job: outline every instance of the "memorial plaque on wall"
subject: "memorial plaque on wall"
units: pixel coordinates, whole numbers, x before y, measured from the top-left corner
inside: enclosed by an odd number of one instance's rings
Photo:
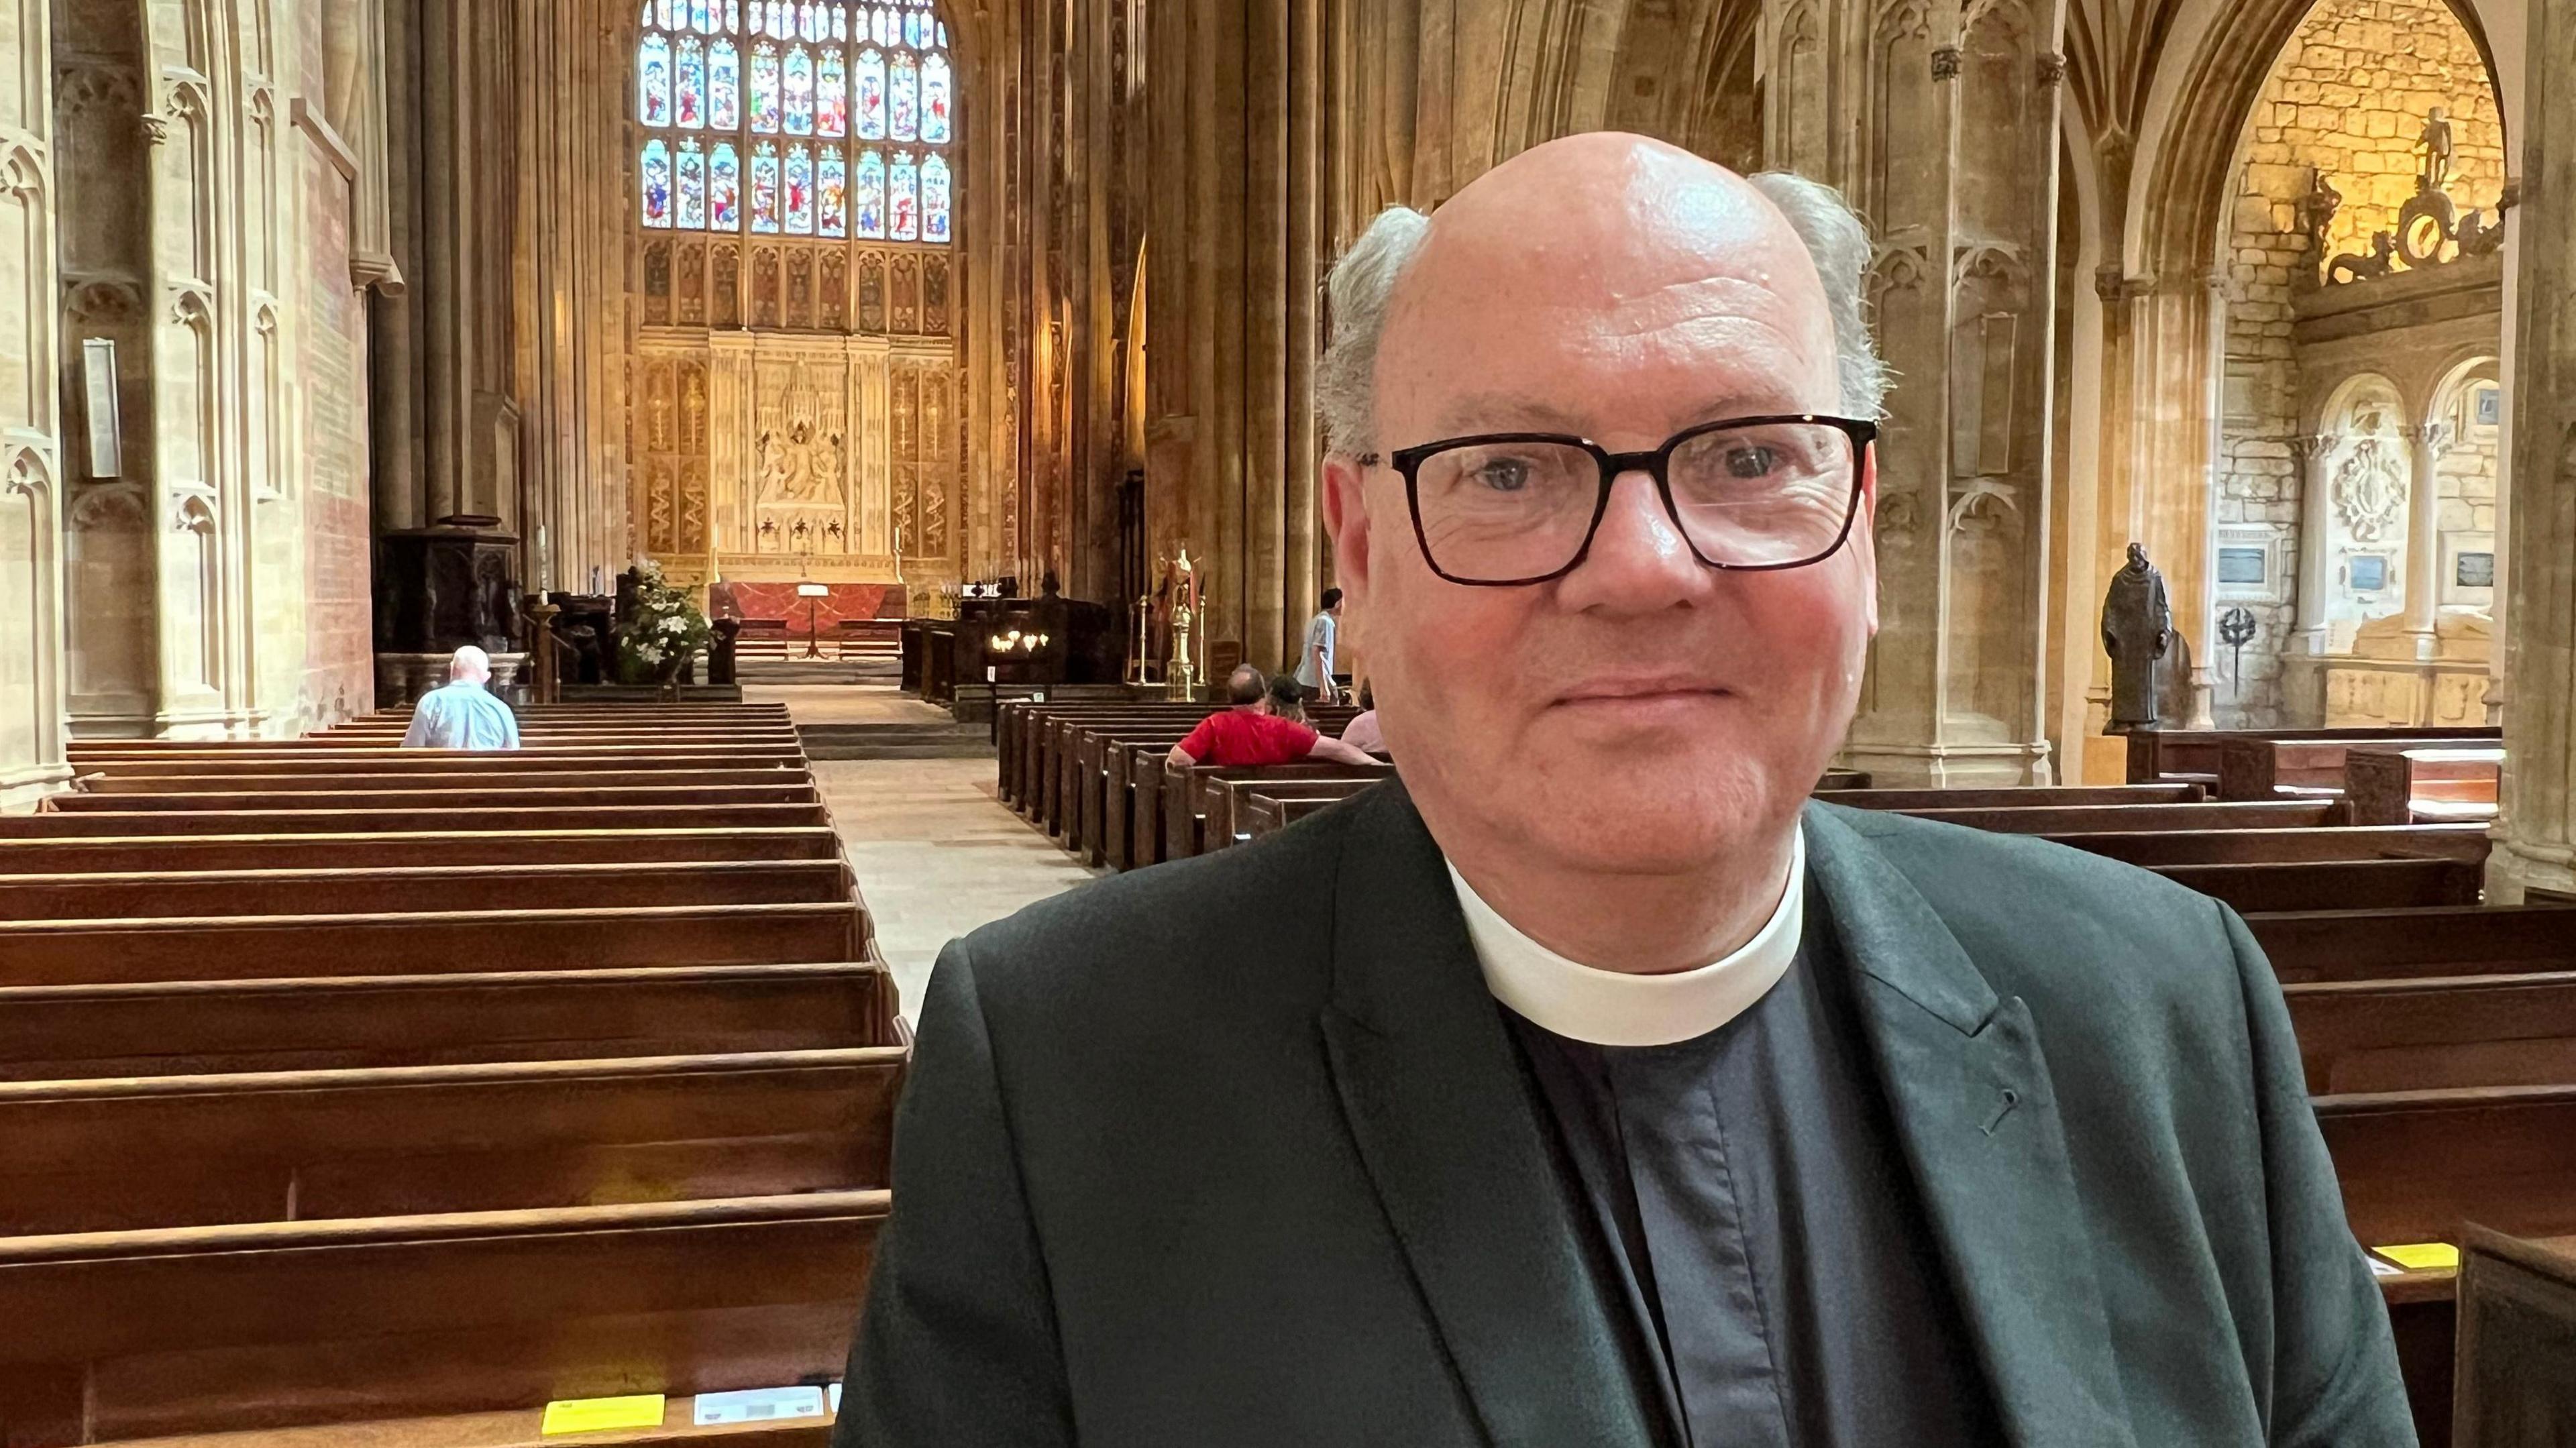
[[[84,387],[90,476],[96,480],[121,477],[121,428],[119,412],[116,343],[109,338],[87,338],[82,342]]]
[[[2360,555],[2349,559],[2348,572],[2350,586],[2357,591],[2377,591],[2386,587],[2387,559],[2379,555]]]
[[[2260,585],[2266,581],[2266,550],[2259,547],[2221,547],[2218,551],[2218,581],[2223,584]]]
[[[2457,588],[2492,588],[2495,581],[2495,555],[2491,552],[2462,552],[2455,557],[2454,583]]]

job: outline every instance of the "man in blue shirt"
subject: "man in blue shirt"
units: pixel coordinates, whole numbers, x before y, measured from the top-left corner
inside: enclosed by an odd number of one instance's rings
[[[521,746],[516,718],[507,704],[486,689],[492,670],[487,652],[469,644],[456,650],[449,668],[449,683],[419,699],[402,747],[480,750],[514,750]]]

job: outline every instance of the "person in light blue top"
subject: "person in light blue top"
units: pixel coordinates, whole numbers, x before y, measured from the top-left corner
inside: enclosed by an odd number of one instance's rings
[[[509,706],[487,689],[492,667],[486,651],[469,644],[456,650],[449,667],[449,683],[419,699],[402,747],[480,750],[514,750],[520,747],[518,724]]]

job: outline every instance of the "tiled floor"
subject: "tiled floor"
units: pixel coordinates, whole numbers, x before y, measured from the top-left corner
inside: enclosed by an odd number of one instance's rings
[[[817,761],[813,768],[870,910],[881,950],[896,972],[907,1016],[916,1012],[931,966],[947,940],[1102,873],[1081,865],[995,798],[996,764],[992,759]],[[786,699],[795,718],[812,722],[911,722],[924,716],[945,722],[947,714],[881,689],[801,687],[757,690],[758,696]]]

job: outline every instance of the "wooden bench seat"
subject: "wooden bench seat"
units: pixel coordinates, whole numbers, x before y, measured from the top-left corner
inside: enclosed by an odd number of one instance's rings
[[[658,1391],[679,1394],[772,1386],[839,1375],[889,1199],[883,1190],[721,1200],[0,1239],[0,1322],[47,1324],[47,1332],[0,1332],[0,1389],[12,1448],[47,1448],[168,1434],[481,1412],[530,1412],[550,1399]]]
[[[2290,984],[2284,987],[2310,1090],[2316,1094],[2491,1086],[2576,1084],[2576,970],[2509,975]]]
[[[335,977],[0,988],[0,1081],[314,1070],[827,1049],[897,1044],[890,977],[879,961]]]
[[[669,827],[484,831],[438,829],[357,833],[118,835],[0,838],[0,875],[88,872],[477,865],[524,866],[558,863],[647,863],[738,860],[837,860],[838,837],[828,825],[724,828]]]
[[[1283,765],[1244,767],[1195,766],[1177,775],[1166,768],[1164,783],[1158,793],[1163,809],[1163,856],[1168,859],[1186,858],[1216,847],[1215,840],[1232,830],[1231,797],[1214,788],[1224,780],[1353,779],[1358,773],[1354,766],[1329,761]],[[1395,771],[1389,766],[1384,777],[1395,778]],[[1229,812],[1222,816],[1215,812],[1222,806]]]
[[[2227,730],[2140,730],[2125,735],[2128,783],[2150,783],[2177,780],[2216,784],[2222,749],[2229,739],[2261,739],[2285,741],[2328,738],[2368,740],[2398,738],[2495,742],[2501,739],[2501,730],[2493,726],[2425,726],[2382,730],[2343,728]]]
[[[2376,980],[2576,970],[2576,905],[2526,905],[2404,910],[2355,909],[2248,916],[2248,924],[2281,981]]]
[[[0,1083],[0,1139],[9,1142],[9,1170],[0,1173],[0,1236],[742,1197],[885,1186],[892,1110],[907,1054],[900,1046],[835,1050]]]
[[[122,835],[269,834],[304,832],[377,833],[423,830],[474,832],[646,828],[741,828],[823,824],[826,818],[819,803],[795,804],[492,807],[488,806],[379,810],[322,808],[226,811],[193,809],[167,810],[76,810],[0,817],[0,839]]]
[[[2366,1245],[2458,1239],[2462,1223],[2471,1221],[2521,1235],[2558,1235],[2576,1231],[2576,1083],[2539,1086],[2452,1088],[2324,1095],[2311,1101],[2337,1171],[2353,1232]]]
[[[612,863],[529,865],[503,871],[477,865],[396,866],[371,868],[68,873],[0,876],[0,920],[390,913],[421,909],[462,910],[849,902],[854,895],[846,867],[835,859],[794,861],[720,861],[664,864]]]
[[[1294,780],[1241,779],[1213,781],[1211,800],[1203,827],[1203,845],[1210,850],[1231,847],[1288,823],[1281,811],[1286,803],[1311,801],[1320,808],[1347,799],[1382,781],[1382,777],[1344,777]]]
[[[866,958],[869,937],[863,910],[852,904],[673,906],[578,910],[510,910],[247,917],[0,922],[0,985],[54,985],[510,970],[588,970],[640,966],[834,962]]]

